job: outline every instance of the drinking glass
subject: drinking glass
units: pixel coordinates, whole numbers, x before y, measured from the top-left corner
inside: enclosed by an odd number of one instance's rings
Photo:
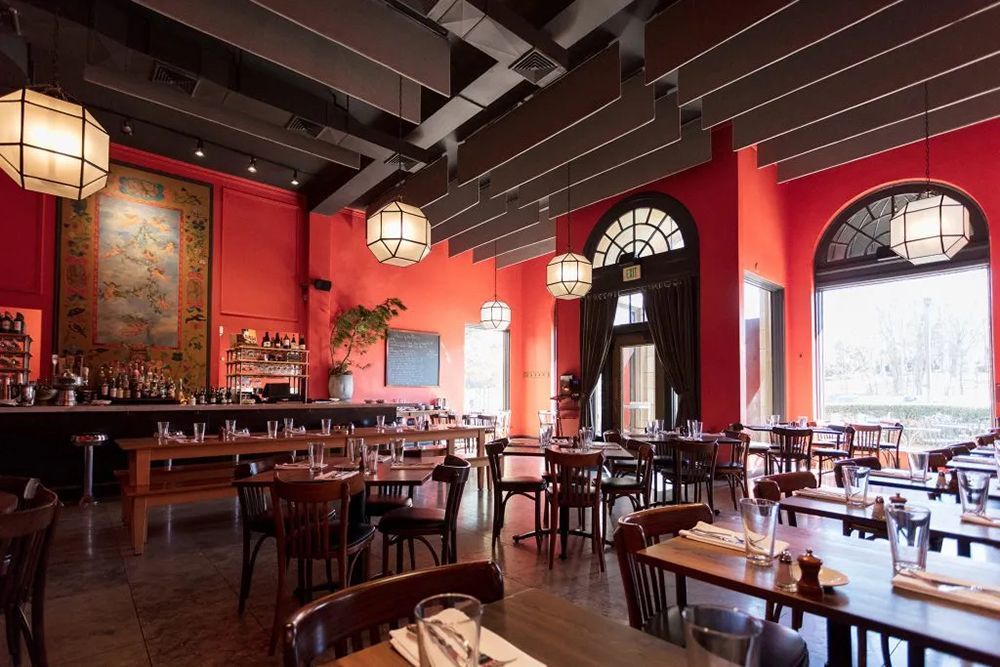
[[[540,446],[544,448],[550,444],[553,433],[553,426],[550,424],[545,424],[540,426],[539,436]]]
[[[773,414],[769,416],[769,425],[774,426],[780,424],[780,420],[781,418],[779,414]]]
[[[277,438],[278,428],[279,424],[277,420],[267,420],[267,429],[268,437],[272,439]]]
[[[594,428],[589,426],[580,428],[579,433],[581,447],[584,451],[589,450],[594,440]]]
[[[384,431],[385,427],[385,415],[376,415],[376,424],[377,428],[380,433]]]
[[[416,620],[420,667],[477,667],[479,663],[479,647],[482,605],[475,597],[458,594],[444,594],[429,597],[419,602],[413,611]]]
[[[663,433],[665,429],[665,423],[663,419],[656,419],[653,423],[653,431],[654,435],[657,435]]]
[[[169,421],[157,421],[157,433],[158,439],[162,440],[170,436],[169,425]]]
[[[925,569],[929,543],[930,509],[922,506],[903,504],[886,506],[886,522],[894,572],[898,574],[915,570],[920,571]]]
[[[294,430],[294,418],[286,417],[283,420],[284,428],[284,433],[289,434]]]
[[[351,464],[359,464],[362,454],[362,448],[364,444],[363,438],[347,438],[345,451],[346,457]]]
[[[908,462],[910,474],[910,479],[913,481],[926,482],[927,478],[927,471],[929,455],[926,451],[912,451],[907,453]]]
[[[687,421],[689,437],[693,439],[701,439],[703,432],[703,422],[700,420],[694,420],[692,419]]]
[[[797,423],[798,427],[802,428],[806,428],[808,423],[808,417],[804,416],[800,416],[799,418],[798,416]]]
[[[867,493],[869,480],[870,468],[862,466],[843,466],[841,470],[843,474],[845,496],[848,506],[865,507],[867,504]]]
[[[986,508],[990,478],[989,473],[964,470],[958,470],[958,480],[959,492],[963,514],[970,514],[982,516],[986,516]]]
[[[199,442],[203,442],[205,434],[206,427],[206,423],[203,422],[193,423],[193,437],[194,441]]]
[[[309,465],[311,470],[320,470],[324,467],[325,447],[325,443],[321,442],[310,442],[308,446]]]
[[[404,440],[400,439],[395,439],[390,441],[389,445],[390,451],[390,463],[394,464],[402,462],[403,458]]]
[[[370,476],[375,476],[377,472],[378,462],[379,444],[375,443],[369,443],[362,446],[362,463],[365,475]]]
[[[746,556],[748,561],[753,564],[768,567],[772,565],[774,554],[774,545],[779,506],[776,502],[764,499],[751,498],[745,498],[740,501],[740,511],[744,529]]]
[[[711,605],[686,606],[682,613],[684,627],[687,664],[691,667],[726,667],[731,666],[756,667],[759,663],[759,644],[764,625],[762,621],[738,609]]]
[[[225,426],[224,428],[227,438],[235,435],[237,429],[236,420],[234,419],[228,419],[224,421]]]
[[[325,419],[321,419],[321,433],[324,435],[330,435],[331,431],[332,423],[332,419],[328,418],[323,418]]]

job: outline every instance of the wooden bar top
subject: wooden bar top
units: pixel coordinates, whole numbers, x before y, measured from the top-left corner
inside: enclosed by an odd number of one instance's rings
[[[184,405],[173,403],[147,403],[100,405],[77,405],[73,406],[43,405],[11,407],[7,406],[0,406],[0,415],[24,413],[36,414],[67,413],[121,413],[144,412],[170,412],[225,411],[286,410],[293,411],[327,409],[398,408],[395,403],[357,403],[321,401],[305,403],[297,401],[278,403],[240,404],[212,404]]]

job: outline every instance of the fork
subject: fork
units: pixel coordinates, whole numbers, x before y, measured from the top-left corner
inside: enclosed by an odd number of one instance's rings
[[[460,654],[449,644],[445,638],[441,637],[441,633],[446,634],[460,644],[467,654],[471,652],[471,648],[463,636],[455,630],[441,622],[430,619],[428,623],[432,630],[429,634],[434,642],[444,651],[455,664],[460,664]],[[495,659],[480,651],[478,666],[483,667],[500,667],[515,662],[517,658],[506,660]],[[417,638],[416,624],[408,624],[405,629],[407,633]]]
[[[733,544],[744,545],[744,539],[737,536],[715,531],[710,531],[697,528],[692,528],[687,531],[696,535],[713,539]]]
[[[957,592],[962,591],[966,592],[986,594],[992,596],[1000,597],[1000,591],[992,588],[988,588],[972,584],[956,584],[952,582],[936,578],[923,572],[911,573],[905,575],[928,584],[942,592]]]

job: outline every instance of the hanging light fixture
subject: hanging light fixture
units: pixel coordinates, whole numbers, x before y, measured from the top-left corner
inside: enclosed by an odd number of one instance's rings
[[[509,305],[497,298],[497,269],[496,240],[494,240],[494,294],[493,299],[482,304],[481,309],[481,316],[480,323],[483,328],[495,330],[508,330],[511,320],[511,309]]]
[[[567,163],[567,253],[555,257],[548,263],[546,271],[546,285],[549,292],[557,299],[572,300],[581,298],[590,291],[592,284],[592,264],[586,257],[572,252],[571,235],[571,190],[570,167]]]
[[[53,84],[25,88],[0,97],[0,168],[24,189],[72,199],[83,199],[105,187],[109,168],[109,137],[107,131],[83,106],[75,102],[59,85],[58,66],[59,20],[55,18],[52,66]]]
[[[915,265],[931,263],[950,259],[969,243],[971,236],[970,212],[964,205],[954,199],[932,189],[930,178],[930,151],[928,85],[924,82],[924,103],[925,191],[915,199],[906,203],[890,220],[890,248],[898,255]]]
[[[404,267],[420,262],[431,252],[431,227],[430,222],[419,207],[404,203],[398,195],[394,199],[382,207],[366,220],[366,240],[368,247],[380,263]],[[400,75],[399,86],[399,138],[402,142],[402,78]],[[397,171],[401,171],[401,161],[397,161]],[[350,118],[348,97],[348,123]]]

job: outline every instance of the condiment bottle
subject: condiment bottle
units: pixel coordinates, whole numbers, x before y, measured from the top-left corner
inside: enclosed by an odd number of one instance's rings
[[[881,521],[885,520],[885,502],[882,496],[877,496],[872,510],[872,520]]]
[[[947,489],[948,484],[946,478],[945,473],[943,469],[939,469],[937,478],[936,483],[936,488],[939,490],[943,490]]]
[[[779,556],[778,564],[775,579],[775,587],[780,590],[787,592],[796,592],[797,588],[797,582],[792,571],[793,558],[789,550],[785,549]]]
[[[819,573],[822,566],[822,560],[815,556],[810,548],[803,554],[798,557],[798,561],[801,573],[800,578],[797,584],[797,589],[799,593],[805,596],[821,597],[823,594],[823,590],[819,580]]]

